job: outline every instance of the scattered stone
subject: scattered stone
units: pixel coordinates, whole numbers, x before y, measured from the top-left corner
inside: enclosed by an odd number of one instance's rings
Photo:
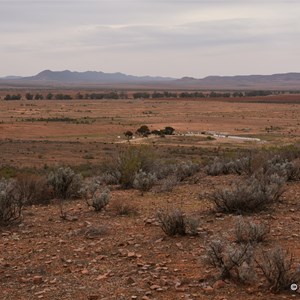
[[[158,285],[151,285],[150,288],[152,290],[157,290],[162,288]]]
[[[226,283],[222,280],[218,280],[214,283],[213,288],[216,289],[220,289],[225,287],[226,285]]]
[[[35,284],[39,284],[43,283],[43,279],[42,276],[34,276],[33,279],[33,283]]]
[[[176,246],[181,250],[183,250],[184,249],[182,243],[178,242],[180,243],[176,243]]]
[[[203,287],[203,289],[205,293],[210,294],[214,293],[214,288],[210,286],[205,286],[207,287]]]
[[[164,241],[165,238],[163,237],[155,241],[155,243],[162,243],[160,242]]]
[[[88,273],[90,272],[86,269],[85,269],[80,272],[84,275],[90,274]]]
[[[119,255],[124,257],[128,255],[127,251],[124,249],[118,249],[118,253],[121,254]]]
[[[96,279],[97,280],[101,280],[99,281],[107,279],[109,275],[109,273],[107,273],[103,275],[99,275]]]
[[[127,257],[130,258],[135,258],[136,256],[135,252],[128,252]]]
[[[55,284],[57,282],[57,278],[55,278],[48,283],[52,284]]]

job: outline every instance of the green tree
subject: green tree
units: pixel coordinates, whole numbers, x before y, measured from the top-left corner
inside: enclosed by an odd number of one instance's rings
[[[48,100],[51,100],[53,98],[53,94],[52,93],[48,93],[46,96],[47,101]]]
[[[33,94],[29,93],[26,93],[25,98],[28,100],[33,100],[33,96],[34,98]]]
[[[167,126],[163,131],[164,134],[167,135],[173,135],[173,134],[175,130],[173,127]]]
[[[150,130],[148,126],[146,125],[142,125],[141,127],[137,129],[136,133],[139,135],[144,136],[142,137],[146,137],[150,134]]]
[[[128,141],[129,143],[130,138],[131,140],[133,136],[133,132],[131,131],[128,131],[124,132],[124,134]]]

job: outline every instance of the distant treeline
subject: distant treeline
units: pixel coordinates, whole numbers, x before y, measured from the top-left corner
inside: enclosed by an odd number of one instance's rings
[[[146,92],[146,91],[130,93],[122,92],[115,92],[115,91],[104,93],[85,93],[69,94],[63,93],[51,94],[53,93],[43,94],[39,93],[33,94],[28,92],[23,96],[20,94],[8,94],[2,99],[7,100],[20,100],[24,99],[29,100],[55,100],[90,99],[94,100],[101,99],[149,99],[174,98],[225,98],[248,97],[262,97],[271,95],[290,94],[299,94],[300,91],[280,91],[258,90],[251,91],[245,91],[223,92],[218,92],[214,91],[208,92],[195,91],[191,92],[172,92],[166,91],[160,92],[156,91],[152,92]]]

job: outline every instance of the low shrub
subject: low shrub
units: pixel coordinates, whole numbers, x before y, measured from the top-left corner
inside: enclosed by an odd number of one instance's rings
[[[133,147],[129,147],[128,149],[120,153],[119,154],[116,160],[116,166],[111,170],[112,174],[117,174],[119,178],[119,182],[123,188],[127,189],[133,187],[133,183],[136,175],[140,170],[149,174],[152,170],[153,164],[154,164],[155,156],[149,147],[144,147],[137,148]]]
[[[169,192],[171,192],[175,186],[179,183],[177,176],[173,175],[170,176],[165,178],[160,181],[158,186],[157,186],[155,191],[158,193]]]
[[[111,208],[117,215],[124,216],[136,215],[138,214],[138,210],[137,209],[132,203],[127,203],[129,202],[119,199],[118,199],[111,203]]]
[[[245,157],[239,158],[234,160],[230,160],[222,159],[218,157],[216,157],[212,163],[206,167],[206,171],[207,175],[214,176],[232,174],[239,174],[237,175],[246,174],[251,174],[252,172],[252,168],[251,163],[252,165],[252,160],[251,156],[247,156]]]
[[[52,188],[53,194],[55,198],[64,199],[74,198],[80,196],[80,191],[82,187],[82,176],[78,174],[75,173],[71,168],[67,167],[61,167],[51,172],[48,176],[47,182]]]
[[[157,166],[155,173],[156,173],[158,179],[163,179],[171,176],[175,176],[177,177],[177,181],[182,181],[200,171],[200,164],[190,161],[185,161],[187,162],[170,163],[168,164],[166,163],[162,165],[161,164]]]
[[[88,206],[93,207],[96,212],[102,211],[108,204],[110,200],[110,191],[107,187],[102,185],[100,181],[96,178],[95,178],[89,182],[81,191],[81,193],[84,197]]]
[[[182,181],[187,178],[193,175],[198,172],[199,172],[200,168],[199,164],[191,161],[186,161],[188,162],[183,162],[178,164],[176,170],[176,174],[179,181]]]
[[[133,187],[143,192],[145,191],[149,191],[157,181],[157,178],[155,174],[143,172],[144,171],[140,170],[138,171],[140,172],[136,173],[133,183]]]
[[[235,224],[234,232],[235,234],[235,241],[238,243],[252,243],[250,244],[259,243],[265,241],[266,238],[270,231],[270,227],[268,225],[261,223],[255,223],[250,221],[246,221],[243,217],[239,217]]]
[[[197,235],[197,229],[199,224],[199,220],[186,216],[182,211],[182,210],[176,208],[176,209],[169,210],[163,211],[161,210],[157,212],[157,217],[159,221],[160,225],[160,226],[165,233],[170,236],[181,235],[181,236],[188,235]]]
[[[230,173],[230,171],[227,162],[224,161],[217,157],[216,157],[212,163],[205,168],[206,174],[212,176],[225,175]]]
[[[284,160],[279,156],[277,155],[271,159],[267,161],[263,167],[263,172],[267,175],[265,176],[269,176],[273,174],[277,174],[282,177],[286,178],[286,181],[296,181],[300,179],[300,164],[292,161]]]
[[[219,270],[220,276],[221,280],[233,278],[243,281],[254,281],[256,277],[255,271],[253,263],[253,250],[250,244],[240,244],[240,245],[228,242],[227,240],[219,239],[215,239],[210,242],[206,250],[205,260],[207,264]]]
[[[256,261],[259,268],[268,282],[271,290],[274,292],[278,292],[282,290],[286,290],[290,289],[291,284],[296,283],[300,281],[300,267],[296,268],[294,266],[294,261],[293,257],[289,252],[284,250],[280,247],[275,247],[277,248],[266,251],[262,251],[260,257]]]
[[[23,200],[20,194],[16,191],[15,186],[15,181],[13,180],[1,180],[0,183],[0,226],[6,226],[10,225],[21,217],[22,207],[23,209],[24,204]]]
[[[95,239],[103,236],[108,234],[109,233],[109,229],[108,227],[104,225],[101,225],[96,227],[92,226],[85,230],[84,229],[84,234],[85,238],[90,239]]]
[[[49,203],[51,199],[51,191],[49,187],[45,178],[35,175],[27,175],[21,174],[16,177],[15,184],[15,189],[21,198],[25,205],[37,205],[41,204],[43,205]]]
[[[276,174],[274,174],[269,177],[263,175],[259,176],[252,176],[246,180],[234,184],[229,188],[218,189],[212,196],[211,200],[212,200],[217,210],[227,213],[251,213],[262,210],[277,201],[283,192],[284,179]]]

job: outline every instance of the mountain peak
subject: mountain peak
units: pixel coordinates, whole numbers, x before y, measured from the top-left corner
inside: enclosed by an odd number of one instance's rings
[[[85,83],[89,84],[102,83],[108,83],[106,84],[115,83],[125,83],[144,82],[167,81],[172,80],[172,78],[156,77],[145,76],[143,77],[128,75],[119,72],[115,73],[106,73],[99,71],[74,72],[69,70],[59,71],[44,70],[36,75],[28,78],[28,79],[32,80],[41,81],[39,80],[46,81],[68,83]]]

